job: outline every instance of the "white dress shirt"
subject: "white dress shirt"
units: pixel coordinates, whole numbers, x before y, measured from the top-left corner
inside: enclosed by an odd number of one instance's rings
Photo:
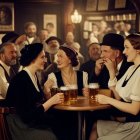
[[[7,91],[9,84],[5,76],[5,73],[2,67],[0,67],[0,99],[4,99],[6,96]],[[0,60],[0,64],[4,67],[7,73],[9,74],[10,68],[10,66],[8,66]]]

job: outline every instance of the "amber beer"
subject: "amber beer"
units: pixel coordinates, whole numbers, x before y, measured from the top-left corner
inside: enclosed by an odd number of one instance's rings
[[[76,101],[77,101],[78,92],[78,88],[77,85],[71,85],[69,86],[70,96],[70,100],[71,102]]]
[[[53,96],[59,92],[60,92],[60,89],[56,87],[52,87],[50,91],[51,91],[51,96]]]
[[[65,86],[61,86],[63,87],[60,87],[60,91],[64,94],[64,104],[66,105],[70,105],[70,95],[69,88]]]
[[[95,101],[95,95],[97,95],[99,90],[99,84],[97,83],[90,83],[89,86],[89,98],[93,101]]]

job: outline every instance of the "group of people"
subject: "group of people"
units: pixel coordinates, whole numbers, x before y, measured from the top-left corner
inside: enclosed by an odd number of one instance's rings
[[[98,120],[94,125],[90,136],[90,140],[106,140],[111,139],[118,140],[126,140],[124,139],[130,140],[134,139],[136,140],[140,139],[139,129],[140,123],[139,124],[140,118],[139,110],[140,102],[140,96],[139,92],[140,80],[139,76],[140,72],[140,67],[139,69],[140,63],[140,34],[132,34],[128,36],[127,36],[124,42],[124,47],[123,54],[126,56],[127,62],[133,62],[133,66],[132,64],[121,77],[118,81],[118,79],[116,75],[116,70],[115,68],[116,62],[108,58],[104,59],[104,64],[108,70],[109,74],[109,76],[108,87],[113,91],[114,97],[114,98],[109,97],[102,95],[97,95],[95,100],[101,104],[109,104],[122,112],[115,115],[112,119],[108,120]],[[108,53],[106,50],[104,53]]]
[[[36,27],[32,22],[25,25],[26,33],[25,35],[19,37],[15,36],[10,37],[10,41],[3,38],[3,42],[0,46],[0,91],[1,99],[4,99],[3,105],[16,108],[16,114],[8,114],[6,118],[13,140],[22,140],[24,139],[29,140],[33,139],[48,140],[68,140],[77,139],[76,134],[76,116],[72,113],[72,115],[62,112],[58,112],[51,107],[64,101],[64,95],[60,92],[53,96],[52,97],[50,91],[52,87],[57,87],[73,85],[78,85],[78,95],[89,97],[88,85],[89,83],[98,82],[101,88],[109,88],[112,92],[114,96],[113,98],[102,95],[96,95],[96,102],[103,104],[109,104],[115,108],[120,113],[114,114],[110,111],[105,119],[103,118],[99,118],[93,122],[93,126],[88,133],[87,139],[92,140],[105,140],[112,139],[117,140],[140,139],[140,116],[139,112],[140,100],[140,96],[138,88],[140,85],[140,39],[140,34],[130,34],[124,40],[123,36],[113,33],[109,33],[104,36],[101,44],[93,42],[88,46],[90,60],[79,67],[79,70],[75,69],[79,64],[78,53],[71,44],[62,44],[59,38],[52,36],[45,40],[47,46],[44,46],[44,42],[33,42],[35,35]],[[44,78],[47,71],[43,70],[45,68],[50,70],[42,84],[37,75],[43,74],[39,72],[43,71]],[[70,117],[74,124],[66,123]],[[17,44],[23,46],[17,49]],[[19,71],[19,66],[22,67]],[[17,61],[20,63],[17,65]]]
[[[92,23],[88,22],[90,23],[89,26],[86,27],[90,32],[88,40],[90,42],[97,42],[101,43],[104,35],[111,32],[114,33],[122,35],[124,37],[128,36],[130,34],[135,32],[135,31],[132,27],[132,23],[131,23],[127,21],[126,22],[122,21],[113,22],[110,24],[109,25],[106,21],[102,20],[98,23],[99,22],[95,23],[97,22],[93,23],[95,22]],[[85,27],[86,25],[87,20],[85,23]]]

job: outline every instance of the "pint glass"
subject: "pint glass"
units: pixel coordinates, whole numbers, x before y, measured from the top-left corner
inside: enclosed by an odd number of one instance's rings
[[[69,105],[70,105],[70,96],[69,87],[63,86],[61,87],[60,88],[60,93],[61,91],[64,95],[64,103],[62,104]]]
[[[89,99],[93,101],[95,101],[95,95],[97,95],[99,90],[99,84],[97,83],[89,83]]]

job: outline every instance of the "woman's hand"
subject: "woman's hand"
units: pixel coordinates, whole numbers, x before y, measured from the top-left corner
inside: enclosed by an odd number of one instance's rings
[[[49,99],[50,101],[51,99],[52,105],[59,104],[64,102],[64,94],[62,93],[58,93],[56,94]]]
[[[53,79],[48,79],[45,83],[45,87],[48,87],[46,88],[51,89],[53,87],[54,83]]]
[[[82,89],[83,93],[83,94],[85,97],[89,97],[89,89],[86,87]]]
[[[96,103],[97,102],[101,104],[108,104],[108,101],[110,97],[104,95],[98,94],[95,96]]]
[[[53,96],[43,104],[44,110],[46,111],[52,106],[56,104],[59,104],[64,102],[64,97],[63,93],[57,93],[57,94]]]
[[[50,89],[53,87],[54,83],[55,82],[51,79],[49,79],[45,82],[44,87],[44,92],[47,99],[51,97]]]

